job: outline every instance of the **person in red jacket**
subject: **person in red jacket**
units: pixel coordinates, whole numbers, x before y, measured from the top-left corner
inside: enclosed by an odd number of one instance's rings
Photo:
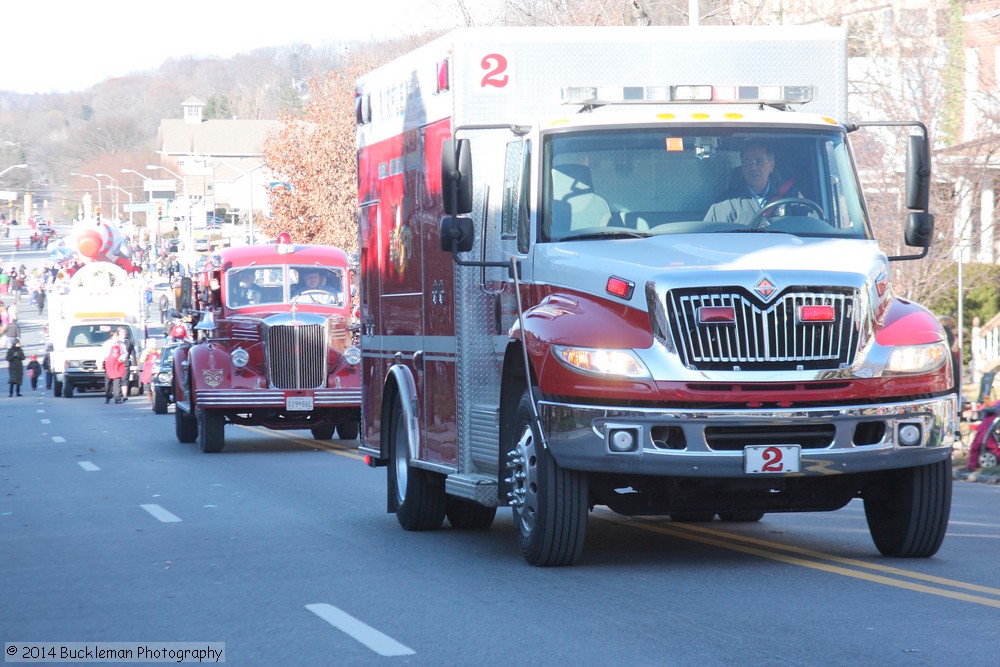
[[[123,404],[122,389],[122,378],[127,374],[127,367],[128,351],[126,338],[127,334],[124,329],[118,329],[105,344],[104,348],[105,391],[105,404],[109,403],[113,397],[116,404]]]

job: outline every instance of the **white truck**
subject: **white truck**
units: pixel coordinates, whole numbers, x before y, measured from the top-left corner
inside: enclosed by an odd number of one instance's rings
[[[928,136],[919,122],[880,124],[907,135],[908,165],[890,165],[905,183],[907,218],[898,222],[912,253],[888,257],[877,243],[848,138],[861,126],[847,122],[846,32],[838,28],[789,28],[476,28],[452,32],[360,78],[356,84],[363,393],[361,450],[370,466],[387,466],[387,507],[407,530],[490,526],[498,506],[512,506],[517,545],[532,565],[569,565],[581,555],[590,508],[603,505],[623,515],[667,515],[678,521],[758,521],[768,512],[831,511],[861,498],[876,549],[889,556],[930,557],[942,543],[950,511],[952,438],[957,420],[947,337],[930,311],[893,293],[890,262],[923,258],[933,234]],[[765,170],[766,191],[748,187]]]
[[[76,392],[104,389],[103,345],[119,327],[124,327],[137,355],[141,352],[145,344],[145,329],[141,317],[141,293],[137,285],[131,282],[125,270],[117,265],[106,261],[96,261],[84,265],[73,274],[65,290],[52,292],[48,300],[49,320],[48,327],[49,341],[53,347],[50,360],[54,375],[53,396],[72,398]],[[133,358],[127,378],[126,392],[138,388],[138,359]]]

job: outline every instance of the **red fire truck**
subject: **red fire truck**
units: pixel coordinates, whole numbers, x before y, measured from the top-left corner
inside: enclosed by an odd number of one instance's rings
[[[360,401],[360,352],[355,343],[356,331],[352,321],[351,274],[347,256],[342,250],[327,246],[293,245],[284,233],[276,244],[223,249],[210,258],[192,291],[199,320],[194,329],[200,340],[177,348],[174,357],[175,430],[179,442],[198,442],[203,452],[218,453],[224,448],[224,424],[258,425],[273,429],[310,429],[315,439],[330,439],[336,431],[341,440],[352,440],[358,436]]]
[[[860,498],[875,547],[888,556],[929,557],[942,543],[950,513],[952,444],[956,423],[956,397],[945,334],[931,312],[893,294],[890,263],[924,258],[934,231],[928,209],[930,168],[927,131],[920,122],[847,123],[846,33],[833,27],[761,28],[475,28],[450,33],[360,78],[356,86],[359,193],[363,405],[361,450],[370,466],[387,466],[387,506],[406,530],[488,527],[498,506],[512,506],[517,545],[532,565],[569,565],[581,555],[589,510],[600,505],[624,515],[667,515],[678,521],[759,521],[768,512],[831,511]],[[904,175],[906,218],[891,225],[914,252],[887,256],[876,241],[876,226],[864,201],[848,135],[860,131],[909,148],[906,170],[894,162],[883,172]]]

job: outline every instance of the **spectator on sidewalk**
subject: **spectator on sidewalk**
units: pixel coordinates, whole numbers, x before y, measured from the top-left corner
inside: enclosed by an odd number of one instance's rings
[[[31,390],[37,390],[38,386],[38,380],[42,371],[42,367],[38,360],[36,355],[31,355],[28,363],[26,366],[26,373],[30,381]]]

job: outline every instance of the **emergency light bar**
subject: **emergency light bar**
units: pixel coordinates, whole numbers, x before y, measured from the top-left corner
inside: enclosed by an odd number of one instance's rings
[[[562,104],[598,105],[615,104],[652,104],[675,103],[704,104],[762,104],[775,105],[804,104],[813,100],[813,85],[718,86],[706,85],[676,85],[672,86],[656,86],[568,87],[560,89]]]

